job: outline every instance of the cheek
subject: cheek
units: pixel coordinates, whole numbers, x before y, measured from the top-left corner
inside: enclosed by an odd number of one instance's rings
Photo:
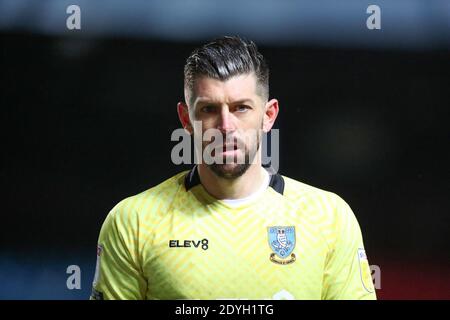
[[[201,117],[197,117],[196,120],[197,121],[200,123],[204,131],[205,131],[208,129],[215,128],[217,118],[212,115],[209,115],[205,116],[205,115]]]
[[[246,129],[261,129],[263,122],[263,116],[261,115],[257,115],[259,116],[254,116],[248,119],[241,119],[243,120],[241,123],[241,128]]]
[[[247,147],[251,147],[258,143],[259,139],[260,132],[260,128],[259,127],[257,128],[253,128],[246,130],[244,134],[241,137],[241,138],[243,142]]]

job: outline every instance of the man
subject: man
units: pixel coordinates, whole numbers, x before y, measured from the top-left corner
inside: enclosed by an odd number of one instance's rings
[[[178,103],[178,113],[182,126],[195,138],[201,135],[200,160],[189,172],[183,172],[148,190],[122,201],[113,208],[104,222],[99,236],[97,267],[91,299],[363,299],[376,299],[359,225],[350,207],[338,196],[266,170],[261,164],[261,132],[270,132],[279,111],[278,100],[269,98],[269,72],[265,61],[254,43],[235,37],[223,37],[201,47],[192,53],[185,66],[185,102]],[[208,130],[214,133],[215,139],[203,139]]]

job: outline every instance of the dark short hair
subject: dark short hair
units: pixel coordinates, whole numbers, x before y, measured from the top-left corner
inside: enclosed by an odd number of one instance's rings
[[[254,73],[262,96],[267,99],[269,94],[269,69],[266,61],[262,54],[258,51],[256,44],[252,41],[248,41],[237,36],[225,36],[216,39],[194,50],[187,59],[184,69],[184,83],[185,89],[192,90],[196,79],[202,76],[205,76],[224,81],[234,76],[245,74]]]

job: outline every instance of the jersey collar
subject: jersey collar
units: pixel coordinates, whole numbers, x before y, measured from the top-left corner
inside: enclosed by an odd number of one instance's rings
[[[195,186],[201,184],[200,179],[199,177],[197,165],[195,165],[186,175],[184,180],[184,184],[186,189],[186,191],[188,191]],[[279,174],[277,172],[276,174],[272,174],[268,173],[270,174],[270,179],[269,186],[271,187],[277,192],[283,196],[285,184],[283,177]]]

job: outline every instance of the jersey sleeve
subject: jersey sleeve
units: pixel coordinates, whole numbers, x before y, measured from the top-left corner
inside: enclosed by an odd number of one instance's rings
[[[147,282],[142,272],[139,261],[138,254],[138,239],[134,233],[133,223],[137,223],[132,214],[124,210],[123,206],[117,205],[108,215],[101,229],[98,243],[97,254],[97,262],[92,291],[90,300],[113,300],[117,299],[124,300],[145,299],[147,287]]]
[[[335,215],[335,229],[336,237],[325,266],[323,299],[360,300],[358,299],[372,300],[376,299],[376,295],[371,276],[370,268],[364,248],[362,235],[360,227],[354,214],[351,209],[345,201],[338,197]]]

